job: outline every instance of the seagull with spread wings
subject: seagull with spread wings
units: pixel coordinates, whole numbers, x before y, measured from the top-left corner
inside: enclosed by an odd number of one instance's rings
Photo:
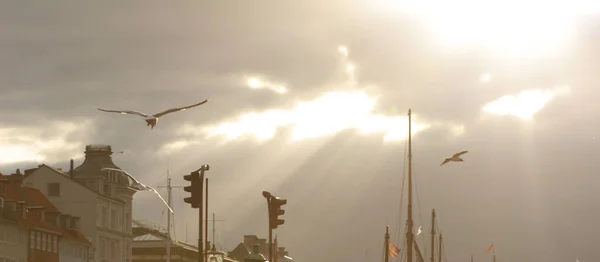
[[[172,214],[174,212],[173,211],[169,205],[164,199],[158,192],[156,189],[150,186],[145,185],[140,182],[127,172],[119,169],[111,168],[103,168],[100,170],[106,170],[120,172],[124,174],[128,177],[133,181],[131,185],[131,187],[138,191],[150,191],[156,194],[163,202],[167,207]]]
[[[170,113],[176,112],[183,111],[187,109],[199,106],[209,101],[209,99],[207,99],[199,103],[183,107],[169,109],[162,112],[151,115],[143,113],[137,111],[127,110],[109,110],[98,108],[98,110],[105,112],[125,114],[129,114],[136,115],[143,117],[144,117],[147,124],[147,126],[151,126],[151,130],[158,122],[159,117],[163,116]]]
[[[457,153],[451,156],[452,157],[445,158],[445,159],[440,166],[441,166],[447,163],[452,161],[453,162],[464,162],[464,161],[460,156],[464,154],[468,153],[468,151],[463,151],[458,153]]]

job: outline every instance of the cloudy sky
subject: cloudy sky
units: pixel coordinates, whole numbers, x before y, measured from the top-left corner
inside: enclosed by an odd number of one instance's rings
[[[600,230],[595,224],[600,218],[597,167],[600,154],[600,110],[594,100],[600,96],[600,24],[595,7],[583,1],[518,1],[457,1],[451,5],[442,1],[344,0],[310,1],[3,1],[0,7],[0,172],[7,174],[43,163],[67,169],[71,157],[80,165],[86,144],[110,144],[115,152],[114,163],[151,185],[165,185],[168,169],[175,185],[183,185],[182,175],[209,163],[210,210],[226,222],[217,223],[218,244],[229,251],[247,234],[267,235],[266,204],[261,194],[264,189],[287,199],[285,223],[277,232],[280,241],[298,261],[375,261],[382,258],[385,223],[391,226],[393,238],[401,247],[406,203],[399,210],[406,159],[407,109],[413,109],[413,146],[416,187],[415,222],[429,232],[431,208],[436,208],[448,260],[492,259],[483,251],[493,242],[499,260],[590,261],[596,256],[595,241]],[[190,240],[196,242],[197,213],[182,202],[186,192],[174,188],[177,238]],[[210,102],[198,108],[166,116],[151,131],[140,117],[99,112],[97,107],[155,113],[167,108],[195,103],[210,97]],[[150,193],[136,193],[134,218],[166,224],[166,215],[158,199]],[[469,150],[464,163],[439,166],[443,158],[459,150]],[[426,251],[426,234],[418,240]]]

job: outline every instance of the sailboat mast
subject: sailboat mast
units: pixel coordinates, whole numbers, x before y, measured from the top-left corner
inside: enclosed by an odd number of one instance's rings
[[[385,239],[385,257],[384,262],[389,262],[389,241],[390,237],[389,232],[389,226],[390,225],[386,226],[386,231],[384,239]]]
[[[441,262],[442,262],[442,258],[443,256],[442,257],[443,248],[442,250],[443,244],[443,238],[441,232],[439,235],[439,239],[438,256],[438,261]]]
[[[407,262],[413,262],[413,244],[414,240],[413,229],[413,224],[412,201],[412,150],[411,119],[411,109],[409,109],[408,114],[408,123],[409,123],[408,127],[409,131],[408,132],[408,207],[407,230],[406,234],[407,254]]]
[[[431,256],[430,260],[431,262],[435,262],[435,222],[436,213],[435,215],[435,209],[433,209],[432,211],[432,215],[431,234]]]
[[[167,256],[166,262],[170,262],[171,254],[170,255],[171,247],[171,212],[167,212],[167,229],[166,250],[166,258]],[[168,169],[167,172],[167,185],[168,205],[172,207],[172,195],[171,180],[170,175]]]

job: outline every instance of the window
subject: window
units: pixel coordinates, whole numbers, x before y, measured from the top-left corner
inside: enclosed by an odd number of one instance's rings
[[[34,249],[35,247],[36,240],[35,238],[35,234],[34,232],[30,232],[30,249]]]
[[[58,253],[58,238],[55,236],[53,236],[53,249],[54,253]]]
[[[36,249],[39,249],[37,250],[41,249],[41,234],[40,232],[36,232]]]
[[[114,209],[111,209],[111,219],[110,224],[111,222],[110,227],[112,229],[116,229],[117,225],[117,214],[116,209],[112,208]]]
[[[46,250],[46,235],[47,234],[43,233],[41,235],[41,250]]]
[[[60,184],[58,183],[48,183],[48,196],[53,197],[59,197],[60,195]]]
[[[103,238],[101,238],[100,241],[99,256],[99,258],[103,259],[103,258],[107,257],[105,256],[106,252],[106,240]]]
[[[108,208],[105,206],[103,206],[102,209],[101,225],[104,227],[107,227],[108,219]]]

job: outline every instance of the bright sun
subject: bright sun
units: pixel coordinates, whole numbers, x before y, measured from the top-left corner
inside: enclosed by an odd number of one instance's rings
[[[555,55],[565,50],[574,36],[576,19],[584,14],[597,13],[600,9],[600,1],[582,0],[459,0],[452,1],[440,0],[377,0],[380,7],[393,10],[399,14],[404,12],[412,14],[424,20],[434,36],[434,42],[446,48],[466,48],[478,47],[504,57],[523,57]]]

